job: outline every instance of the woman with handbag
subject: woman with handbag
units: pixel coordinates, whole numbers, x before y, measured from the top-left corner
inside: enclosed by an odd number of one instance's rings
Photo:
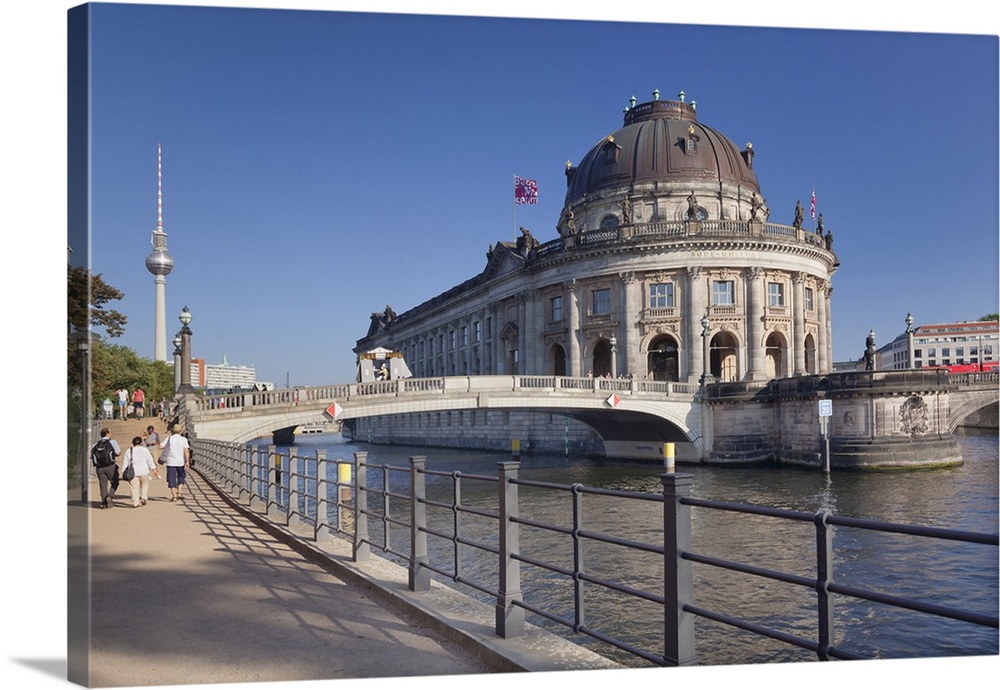
[[[158,478],[158,473],[156,465],[150,452],[143,444],[143,439],[137,436],[133,438],[132,446],[122,454],[121,480],[128,483],[133,506],[138,507],[147,505],[150,474]]]

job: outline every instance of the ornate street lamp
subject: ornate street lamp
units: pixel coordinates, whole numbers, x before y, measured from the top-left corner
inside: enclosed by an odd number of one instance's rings
[[[174,370],[174,389],[175,393],[179,391],[181,374],[182,340],[180,332],[178,332],[172,341],[174,348],[173,354]]]
[[[710,373],[710,343],[709,339],[711,335],[711,323],[706,313],[700,320],[702,331],[701,335],[703,339],[703,373],[701,379],[701,384],[704,385],[712,381],[712,376]]]
[[[182,327],[180,332],[181,342],[181,366],[179,391],[183,393],[191,392],[192,388],[190,375],[191,357],[191,340],[192,332],[189,327],[192,317],[190,312],[185,305],[179,317]]]
[[[914,334],[913,324],[914,320],[911,313],[908,312],[905,319],[907,339],[908,357],[908,368],[911,369],[915,368]]]
[[[616,351],[617,340],[616,336],[612,333],[609,340],[611,351],[611,378],[617,378],[617,349]]]

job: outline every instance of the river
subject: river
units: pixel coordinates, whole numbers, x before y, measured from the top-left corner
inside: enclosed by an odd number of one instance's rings
[[[693,475],[693,497],[815,512],[828,509],[838,515],[996,534],[998,523],[998,446],[996,433],[969,433],[957,436],[966,462],[957,468],[901,472],[823,472],[793,467],[722,467],[678,464],[677,471]],[[999,606],[997,547],[955,543],[837,527],[834,539],[834,580],[839,583],[995,615]],[[835,597],[836,645],[876,659],[998,654],[997,630],[844,597]],[[812,524],[698,508],[692,510],[692,551],[813,578],[816,540]],[[694,564],[696,605],[729,614],[815,640],[816,593],[783,583]],[[660,493],[659,465],[569,458],[557,455],[523,455],[519,476],[540,481]],[[369,463],[406,466],[411,455],[426,456],[428,469],[496,476],[496,463],[510,455],[462,450],[372,445],[347,441],[336,433],[299,437],[297,455],[325,447],[331,459],[350,459],[354,451],[367,451]],[[812,652],[699,618],[696,623],[696,649],[699,664],[734,664],[815,660]],[[588,583],[587,624],[656,652],[662,643],[662,616],[657,606],[623,598]],[[585,528],[652,543],[662,539],[662,520],[658,503],[585,497]],[[620,546],[588,545],[584,560],[587,574],[621,581],[650,592],[662,592],[662,559],[630,550],[625,564]],[[537,597],[565,617],[572,617],[571,579],[522,565],[524,598]],[[553,533],[522,527],[521,552],[569,568],[572,564],[570,546]],[[551,493],[521,489],[521,516],[568,525],[569,499],[553,499]],[[643,661],[531,614],[527,619],[628,665],[645,665]],[[496,558],[482,558],[475,549],[462,548],[463,573],[496,587]],[[463,505],[495,505],[496,484],[463,482]],[[447,477],[428,477],[428,495],[448,502],[451,484]],[[464,526],[488,543],[496,526],[469,519]],[[431,557],[448,557],[450,546],[430,540]],[[409,481],[404,473],[390,473],[390,484]],[[404,549],[404,537],[390,534],[396,548]],[[490,599],[475,590],[467,592],[487,603]],[[370,476],[369,483],[380,485],[381,476]]]

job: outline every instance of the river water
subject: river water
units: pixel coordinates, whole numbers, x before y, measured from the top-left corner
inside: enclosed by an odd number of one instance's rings
[[[838,515],[996,534],[998,526],[998,446],[996,433],[968,433],[958,437],[966,463],[959,467],[907,472],[823,472],[793,467],[743,468],[679,465],[677,471],[693,475],[693,497],[811,512],[829,510]],[[998,609],[998,548],[836,527],[834,539],[834,579],[837,583],[994,615]],[[835,645],[870,658],[906,658],[998,654],[998,630],[835,595]],[[811,524],[695,507],[692,511],[693,552],[808,577],[815,577],[815,530]],[[695,605],[812,640],[816,639],[816,595],[807,588],[695,564]],[[524,479],[653,493],[662,492],[659,465],[569,458],[557,455],[523,455],[519,475]],[[349,460],[355,451],[367,451],[369,463],[406,467],[411,455],[427,456],[427,469],[496,477],[496,464],[510,455],[462,450],[372,445],[347,441],[335,433],[300,437],[294,452],[303,456],[325,447],[329,458]],[[658,606],[587,583],[586,624],[652,652],[662,652],[662,613]],[[736,664],[816,660],[812,652],[700,618],[695,622],[698,664]],[[662,517],[659,503],[585,495],[582,528],[652,544],[662,542]],[[662,595],[662,557],[588,541],[583,561],[586,573]],[[539,602],[571,621],[573,615],[572,578],[522,564],[522,587],[525,601]],[[568,493],[520,488],[520,516],[569,526],[573,507]],[[521,553],[571,569],[573,549],[565,537],[542,529],[521,527]],[[496,557],[464,546],[458,556],[463,574],[496,589]],[[531,614],[528,620],[628,665],[646,665],[645,661]],[[496,510],[496,483],[462,480],[462,504]],[[495,547],[496,521],[463,516],[463,533]],[[429,476],[427,486],[429,498],[449,503],[453,484],[448,477]],[[430,558],[446,560],[450,571],[453,548],[447,541],[429,538]],[[390,489],[404,492],[409,480],[406,472],[389,472]],[[431,527],[451,532],[450,517],[427,511]],[[406,551],[406,531],[389,529],[393,548]],[[380,488],[382,473],[369,473],[369,485]],[[471,589],[466,593],[491,604],[488,596]],[[409,505],[398,500],[401,520]]]

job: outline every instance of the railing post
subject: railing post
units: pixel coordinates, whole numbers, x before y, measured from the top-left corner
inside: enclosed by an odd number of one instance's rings
[[[316,459],[316,488],[314,534],[314,540],[318,540],[321,534],[328,537],[331,533],[328,526],[328,499],[327,476],[328,469],[326,455],[326,449],[317,449],[315,453]]]
[[[423,471],[426,464],[426,456],[411,456],[410,460],[411,474],[410,481],[411,485],[410,498],[410,529],[411,533],[410,546],[409,591],[426,591],[430,589],[430,571],[425,566],[428,557],[426,502],[426,479]]]
[[[300,456],[293,455],[293,450],[289,447],[288,458],[288,463],[286,471],[288,478],[288,491],[286,495],[286,504],[285,509],[286,521],[286,525],[290,525],[293,516],[298,514],[301,520],[301,514],[298,510],[298,503],[301,492],[302,473],[304,465]]]
[[[272,507],[278,507],[280,495],[280,455],[276,450],[276,446],[272,445],[267,445],[267,498],[265,510],[265,514],[270,515],[272,511]]]
[[[247,501],[249,505],[252,494],[252,485],[250,479],[251,455],[252,449],[245,445],[236,447],[235,456],[235,468],[238,487],[237,501],[242,503],[245,492],[248,496]]]
[[[353,558],[354,562],[367,561],[370,554],[367,515],[367,469],[365,465],[367,452],[354,452],[354,458],[353,469],[355,488],[354,504],[355,508],[355,529],[353,545]]]
[[[660,475],[663,489],[664,559],[664,662],[669,666],[695,665],[694,615],[684,610],[685,605],[693,604],[693,578],[691,562],[681,557],[691,546],[691,509],[680,500],[691,495],[692,478],[691,474],[665,473]]]
[[[829,594],[829,586],[833,579],[833,545],[832,541],[833,529],[826,523],[832,512],[828,510],[817,513],[814,518],[817,540],[817,572],[816,589],[818,597],[818,641],[817,654],[819,659],[824,661],[829,660],[828,651],[833,644],[834,638],[834,624],[833,601]]]
[[[515,606],[513,602],[522,596],[521,589],[519,561],[513,558],[512,554],[519,552],[519,525],[513,520],[519,516],[518,503],[518,487],[514,480],[518,477],[519,460],[498,462],[499,486],[499,548],[500,552],[499,575],[499,588],[496,609],[496,633],[499,637],[506,638],[523,636],[525,631],[524,610],[519,606]]]

